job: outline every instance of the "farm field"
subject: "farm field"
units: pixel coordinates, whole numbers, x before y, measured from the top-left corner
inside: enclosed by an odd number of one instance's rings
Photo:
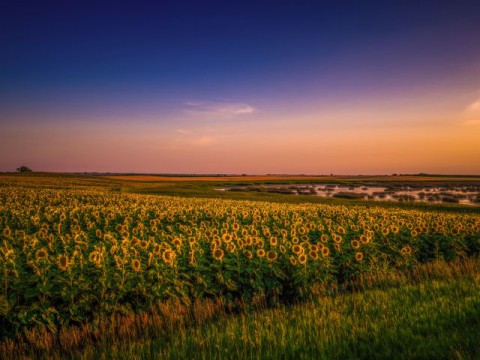
[[[214,1],[52,2],[4,1],[1,6],[0,109],[0,359],[70,359],[219,359],[309,359],[480,359],[480,1],[397,2],[365,1],[271,1]]]
[[[241,358],[286,356],[290,358],[358,358],[385,357],[392,348],[398,349],[400,357],[474,358],[479,354],[478,341],[479,289],[480,217],[478,207],[455,204],[397,204],[339,199],[316,199],[276,194],[215,194],[214,188],[221,181],[169,180],[165,194],[160,183],[91,176],[48,174],[0,175],[0,282],[1,357],[46,356],[150,358],[167,357],[225,358],[227,352]],[[437,181],[462,182],[467,180],[447,177]]]

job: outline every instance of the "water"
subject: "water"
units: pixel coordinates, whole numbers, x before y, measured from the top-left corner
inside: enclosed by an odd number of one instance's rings
[[[326,197],[360,198],[381,201],[408,201],[438,203],[456,203],[468,205],[480,205],[480,186],[457,187],[453,186],[435,187],[425,187],[421,188],[405,185],[393,187],[366,185],[343,185],[329,184],[325,185],[311,184],[280,185],[276,184],[269,184],[258,186],[236,186],[220,188],[216,190],[225,191],[238,191],[265,192],[298,195],[306,195]]]

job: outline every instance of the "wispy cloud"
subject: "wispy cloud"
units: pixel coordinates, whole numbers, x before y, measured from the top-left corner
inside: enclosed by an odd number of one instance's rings
[[[476,101],[472,103],[467,107],[465,111],[468,112],[480,112],[480,99],[477,99]]]
[[[480,125],[480,98],[468,105],[465,109],[463,115],[463,120],[462,125],[467,126],[476,126]]]
[[[177,128],[179,129],[176,129],[176,132],[180,134],[190,134],[191,132],[190,130],[181,128]]]
[[[194,144],[202,146],[206,146],[214,144],[216,142],[214,137],[209,136],[203,136],[199,138],[194,140]]]
[[[188,114],[196,116],[202,116],[216,118],[229,118],[241,115],[247,115],[252,113],[256,111],[255,108],[245,103],[223,102],[197,101],[190,101],[185,103],[185,110]]]

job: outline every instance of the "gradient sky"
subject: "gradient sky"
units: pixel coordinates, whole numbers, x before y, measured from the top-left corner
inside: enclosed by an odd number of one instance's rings
[[[80,171],[168,173],[236,173],[349,174],[434,173],[480,174],[480,1],[294,1],[225,1],[98,2],[4,1],[0,8],[0,171],[12,171],[22,164],[39,171]]]

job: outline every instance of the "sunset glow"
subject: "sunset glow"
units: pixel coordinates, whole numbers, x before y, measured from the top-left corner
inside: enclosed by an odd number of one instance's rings
[[[280,4],[260,6],[220,3],[185,7],[170,5],[146,6],[135,5],[58,7],[33,3],[28,6],[2,5],[0,76],[0,171],[12,171],[23,163],[38,171],[171,173],[290,174],[376,174],[409,173],[480,174],[480,6],[471,1],[465,4],[439,3],[435,8],[425,5],[352,4],[348,6],[312,5],[294,7]]]

